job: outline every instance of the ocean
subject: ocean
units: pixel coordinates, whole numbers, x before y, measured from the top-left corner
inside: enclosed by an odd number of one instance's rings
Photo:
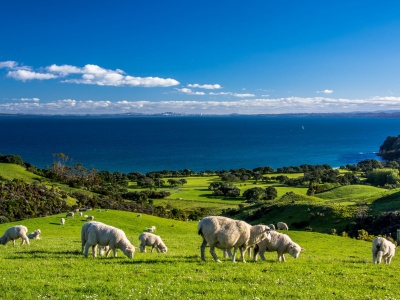
[[[298,166],[302,164],[329,164],[334,168],[368,159],[380,159],[376,154],[387,136],[396,136],[400,134],[400,119],[392,118],[270,116],[158,116],[135,117],[53,116],[0,116],[0,154],[11,154],[20,155],[24,161],[43,169],[53,164],[53,153],[63,153],[69,157],[71,163],[82,163],[85,167],[113,172],[118,171],[123,173],[189,169],[196,172],[237,169],[241,168],[252,169],[263,166],[269,166],[275,169],[286,166]]]

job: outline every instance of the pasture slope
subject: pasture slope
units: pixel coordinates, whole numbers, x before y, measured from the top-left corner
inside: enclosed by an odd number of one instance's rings
[[[400,258],[394,257],[391,265],[373,265],[371,255],[371,243],[343,237],[304,231],[289,231],[288,234],[306,250],[297,260],[287,256],[287,263],[278,263],[276,253],[267,253],[267,261],[252,262],[249,258],[247,263],[234,263],[222,257],[222,252],[218,251],[223,263],[213,262],[207,249],[206,262],[200,261],[200,250],[201,238],[197,233],[197,222],[185,222],[159,218],[143,214],[139,218],[137,213],[103,210],[90,212],[97,221],[101,221],[124,230],[129,240],[138,248],[138,236],[144,228],[154,225],[168,247],[168,254],[140,253],[137,248],[134,259],[127,259],[120,250],[118,258],[92,257],[84,258],[81,253],[80,230],[85,221],[83,217],[68,218],[64,227],[59,223],[64,214],[26,220],[13,223],[0,224],[0,233],[10,226],[21,224],[26,225],[30,233],[39,227],[42,231],[42,240],[32,240],[30,246],[20,245],[20,239],[14,248],[11,242],[5,246],[0,245],[0,276],[1,288],[0,293],[2,299],[219,299],[399,299],[398,290],[398,270],[400,266]]]

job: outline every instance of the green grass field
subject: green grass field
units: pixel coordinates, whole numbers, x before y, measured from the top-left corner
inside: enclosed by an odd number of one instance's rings
[[[206,249],[206,262],[200,261],[200,250],[201,238],[197,234],[197,222],[183,222],[143,215],[137,218],[137,213],[103,210],[90,212],[97,220],[123,229],[132,243],[138,247],[138,236],[143,229],[153,225],[157,227],[156,234],[160,235],[168,247],[168,253],[164,254],[136,252],[133,259],[126,258],[120,250],[118,258],[92,257],[85,258],[81,253],[80,230],[85,221],[81,217],[69,218],[64,226],[60,225],[59,220],[64,214],[0,225],[0,232],[13,225],[20,224],[26,225],[31,232],[40,227],[42,233],[42,240],[32,240],[30,246],[20,245],[20,239],[14,248],[11,243],[0,247],[0,259],[3,265],[0,269],[1,291],[2,299],[214,299],[218,298],[227,299],[399,299],[397,291],[399,261],[396,256],[390,265],[373,265],[371,257],[371,243],[357,240],[324,234],[294,231],[286,232],[306,250],[298,259],[287,257],[287,263],[278,263],[276,253],[267,253],[267,261],[233,263],[222,256],[222,251],[217,251],[223,263],[215,263]]]

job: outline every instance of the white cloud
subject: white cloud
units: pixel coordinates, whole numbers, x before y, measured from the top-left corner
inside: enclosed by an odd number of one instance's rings
[[[59,66],[54,64],[50,66],[49,65],[46,69],[50,72],[53,73],[57,73],[63,76],[65,76],[71,74],[77,74],[82,73],[82,69],[74,66],[68,65],[63,65]]]
[[[176,88],[177,91],[184,94],[191,95],[205,95],[205,93],[203,92],[194,91],[188,88],[180,88],[182,89]]]
[[[126,73],[120,69],[113,70],[103,68],[97,65],[92,64],[88,64],[83,67],[82,68],[70,65],[58,65],[54,64],[44,68],[47,72],[46,73],[33,71],[31,67],[18,67],[18,63],[11,61],[7,61],[5,62],[0,62],[0,68],[8,68],[9,70],[7,76],[21,81],[34,80],[34,79],[41,80],[53,79],[61,77],[66,78],[61,82],[80,84],[107,86],[120,86],[143,87],[167,87],[179,85],[179,81],[171,78],[149,77],[136,77],[124,74]]]
[[[196,84],[188,84],[187,86],[191,88],[210,89],[208,90],[220,89],[222,88],[221,85],[217,84],[202,84],[204,85]]]
[[[400,104],[400,97],[395,97],[391,96],[387,97],[376,96],[368,99],[352,99],[336,98],[314,97],[307,98],[299,97],[293,97],[269,99],[242,99],[234,101],[162,101],[158,102],[152,101],[133,101],[123,100],[114,102],[107,100],[98,101],[90,100],[85,101],[72,99],[59,100],[46,103],[41,101],[24,101],[8,103],[0,103],[0,113],[65,114],[91,114],[142,113],[147,114],[162,113],[168,111],[177,113],[200,114],[228,114],[232,113],[245,114],[271,114],[294,113],[312,113],[368,111],[384,110],[391,111],[398,111]]]
[[[18,64],[14,61],[3,61],[5,62],[0,62],[0,68],[6,68],[11,69],[17,67]]]
[[[21,98],[17,99],[13,99],[13,100],[22,101],[29,101],[38,102],[41,100],[38,98]]]
[[[241,98],[255,97],[255,94],[246,93],[244,94],[228,92],[220,92],[216,93],[214,92],[210,92],[209,95],[225,95]]]
[[[9,71],[7,75],[7,76],[17,80],[24,81],[37,79],[35,80],[45,80],[57,78],[59,76],[53,75],[55,74],[44,73],[40,73],[28,70],[17,70],[15,71]]]
[[[327,89],[321,91],[317,91],[317,93],[330,94],[334,93],[333,92],[333,90]]]

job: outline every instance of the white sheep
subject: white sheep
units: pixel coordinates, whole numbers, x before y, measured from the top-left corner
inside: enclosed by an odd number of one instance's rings
[[[377,237],[373,240],[372,247],[372,255],[373,263],[376,264],[380,264],[383,257],[385,265],[386,264],[390,264],[393,257],[394,257],[396,248],[395,244],[394,244],[390,241],[382,237]]]
[[[64,227],[65,223],[65,218],[61,218],[60,221],[61,225],[63,225]]]
[[[92,247],[92,251],[93,257],[97,257],[97,245],[104,246],[109,246],[109,249],[107,251],[106,256],[107,258],[112,249],[115,258],[117,254],[116,250],[119,249],[129,258],[133,258],[135,250],[135,248],[130,242],[127,238],[125,234],[122,230],[108,225],[100,222],[93,221],[85,223],[82,227],[81,233],[82,251],[85,257],[87,257],[89,248]]]
[[[25,242],[28,245],[30,245],[29,240],[26,234],[27,234],[28,230],[26,226],[21,225],[17,225],[7,229],[4,234],[0,238],[0,244],[6,245],[9,241],[13,241],[13,245],[15,246],[15,240],[21,238],[22,240],[21,244],[22,246]]]
[[[39,240],[40,238],[41,231],[40,229],[36,229],[36,230],[28,235],[29,240],[30,239],[34,239]]]
[[[269,224],[268,227],[272,230],[276,230],[275,225],[273,224]]]
[[[156,226],[152,226],[149,228],[145,229],[146,232],[154,233],[156,230]]]
[[[306,251],[302,248],[299,245],[292,241],[288,235],[275,231],[271,231],[270,234],[271,239],[269,240],[265,239],[257,243],[254,250],[254,260],[257,261],[257,255],[260,254],[261,259],[265,261],[266,260],[264,254],[266,252],[272,252],[276,251],[278,254],[278,262],[284,262],[286,261],[284,253],[288,253],[295,258],[299,257],[301,251]]]
[[[278,222],[277,225],[277,229],[280,230],[289,230],[288,225],[286,223],[282,222]]]
[[[66,215],[66,217],[72,217],[73,219],[74,215],[74,212],[68,212]]]
[[[140,244],[140,251],[142,252],[146,252],[146,246],[151,246],[151,253],[155,247],[157,252],[165,253],[167,252],[167,248],[160,236],[147,232],[142,232],[144,233],[140,234],[138,238],[141,243]]]
[[[94,216],[88,216],[86,219],[86,221],[94,221]]]
[[[82,217],[83,216],[83,212],[79,212],[79,216]]]
[[[235,258],[237,249],[240,249],[241,255],[241,261],[245,262],[244,256],[247,249],[263,239],[270,239],[270,230],[268,226],[262,225],[257,225],[253,226],[243,221],[235,220],[220,216],[209,216],[211,217],[206,217],[200,220],[198,224],[198,234],[204,238],[201,247],[201,259],[205,261],[205,248],[208,243],[210,247],[210,252],[216,262],[220,262],[215,252],[215,248],[224,249],[229,249],[234,248],[234,252],[232,256],[232,262],[235,262]]]

